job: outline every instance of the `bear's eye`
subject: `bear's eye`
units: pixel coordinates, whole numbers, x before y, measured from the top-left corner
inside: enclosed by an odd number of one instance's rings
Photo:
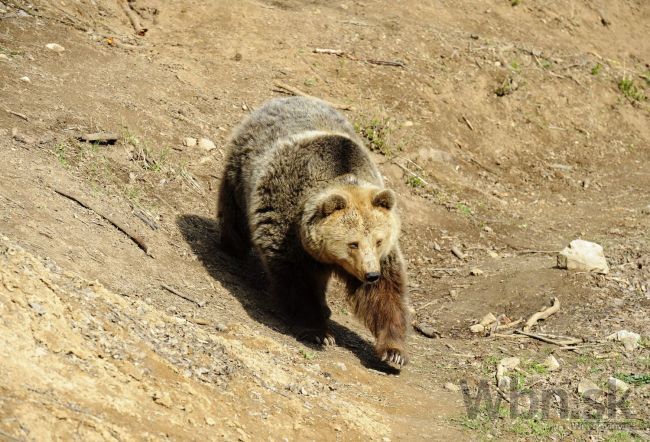
[[[380,238],[378,241],[377,239],[376,245],[377,247],[381,246],[382,242],[382,241]]]
[[[358,249],[358,247],[359,243],[357,242],[352,242],[348,244],[349,248],[352,249]]]

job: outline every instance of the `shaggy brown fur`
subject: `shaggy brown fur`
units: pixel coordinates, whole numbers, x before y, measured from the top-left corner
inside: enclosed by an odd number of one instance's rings
[[[221,223],[221,241],[224,248],[234,255],[242,256],[253,246],[261,258],[270,280],[272,292],[286,309],[299,336],[327,345],[335,342],[328,326],[330,313],[325,296],[328,281],[334,272],[346,281],[349,303],[376,338],[376,350],[380,357],[401,365],[406,363],[404,344],[407,327],[407,302],[405,293],[405,271],[398,243],[400,224],[395,208],[395,194],[383,186],[381,175],[349,123],[342,115],[321,101],[298,97],[271,101],[249,116],[234,133],[220,192],[218,213]]]

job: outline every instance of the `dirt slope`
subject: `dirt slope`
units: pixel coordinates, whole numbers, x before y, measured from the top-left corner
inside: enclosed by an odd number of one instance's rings
[[[342,1],[254,0],[224,2],[138,0],[130,3],[147,33],[138,37],[118,2],[106,0],[59,2],[0,1],[0,293],[0,371],[10,374],[0,380],[0,436],[10,440],[93,439],[408,440],[568,438],[629,440],[648,437],[650,271],[650,123],[650,39],[650,5],[642,0],[606,1]],[[278,83],[351,107],[346,114],[367,137],[388,183],[399,193],[415,322],[431,325],[439,338],[429,339],[414,331],[409,339],[412,362],[401,374],[374,359],[369,334],[349,315],[335,283],[330,291],[339,346],[324,352],[295,341],[266,299],[264,278],[254,261],[240,264],[223,255],[215,241],[214,209],[228,132],[252,109],[278,94]],[[485,380],[493,393],[496,362],[507,356],[521,357],[520,390],[539,394],[552,388],[563,390],[581,414],[573,419],[545,419],[535,414],[515,418],[502,409],[496,418],[483,409],[468,417],[461,392],[445,383],[468,382],[472,396]],[[471,335],[469,326],[490,311],[516,320],[536,311],[556,295],[563,308],[535,330],[582,338],[588,343],[571,351],[526,338]],[[554,253],[579,236],[602,244],[612,270],[607,277],[556,270]],[[599,419],[576,391],[579,382],[588,378],[604,389],[611,375],[631,384],[625,410]],[[632,352],[602,338],[623,328],[643,335],[640,347]],[[81,133],[115,131],[121,138],[115,145],[93,145],[76,140]],[[102,213],[145,239],[151,257],[98,213]],[[184,137],[209,138],[217,145],[212,151],[182,145]],[[552,353],[562,366],[555,374],[538,367]],[[96,210],[86,209],[55,191],[74,193]],[[313,52],[317,48],[341,50],[342,56]],[[467,255],[461,261],[449,251],[455,245]],[[64,46],[63,53],[47,49],[49,42]]]

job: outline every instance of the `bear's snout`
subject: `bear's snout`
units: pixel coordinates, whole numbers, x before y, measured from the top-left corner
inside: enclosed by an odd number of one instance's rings
[[[373,283],[378,281],[380,277],[380,273],[378,272],[369,272],[365,274],[365,278],[366,282]]]

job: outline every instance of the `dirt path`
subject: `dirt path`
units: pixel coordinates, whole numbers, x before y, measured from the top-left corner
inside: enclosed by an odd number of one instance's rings
[[[551,3],[496,1],[309,2],[293,0],[221,2],[139,0],[131,3],[147,33],[139,38],[116,1],[0,2],[0,298],[0,372],[9,374],[0,381],[0,436],[20,440],[76,439],[377,440],[431,440],[559,438],[629,440],[648,437],[650,269],[650,136],[648,94],[650,43],[650,8],[643,1],[603,2],[560,1]],[[441,337],[432,340],[414,331],[409,340],[412,362],[400,375],[374,359],[369,333],[350,316],[335,284],[330,297],[339,346],[324,352],[295,341],[264,297],[265,280],[253,262],[242,264],[226,258],[215,243],[214,209],[228,132],[251,110],[277,93],[277,82],[353,107],[347,115],[364,134],[389,184],[399,193],[415,323],[427,324]],[[575,413],[571,420],[509,415],[505,402],[494,418],[485,407],[469,417],[458,384],[466,382],[473,398],[486,381],[495,399],[494,374],[497,362],[508,355],[520,357],[519,392],[563,391]],[[526,338],[472,336],[468,326],[490,311],[514,319],[534,313],[554,295],[563,308],[537,330],[583,338],[590,344],[573,352]],[[608,276],[571,273],[555,269],[555,252],[579,236],[603,244],[612,271]],[[588,378],[604,389],[612,375],[631,385],[624,409],[603,417],[590,414],[596,407],[577,393],[578,382]],[[150,257],[103,217],[54,192],[58,189],[79,194],[97,210],[141,236],[152,252]],[[641,347],[629,352],[616,342],[599,341],[622,328],[642,334]],[[92,145],[76,140],[81,133],[115,131],[121,138],[115,145]],[[186,137],[211,139],[217,147],[210,151],[182,144]],[[551,373],[540,367],[548,353],[560,360],[561,371]],[[315,48],[340,49],[342,56],[312,52]],[[461,261],[449,251],[455,245],[467,255]],[[46,48],[48,42],[64,46],[63,53]]]

